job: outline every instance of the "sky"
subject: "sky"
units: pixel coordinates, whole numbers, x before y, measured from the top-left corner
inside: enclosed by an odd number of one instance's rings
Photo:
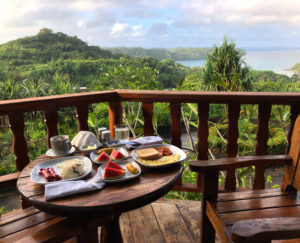
[[[19,38],[37,34],[39,30],[46,27],[56,32],[62,32],[72,36],[76,36],[91,45],[97,45],[101,47],[114,47],[119,46],[153,48],[188,47],[211,47],[215,44],[220,45],[225,35],[236,42],[238,47],[248,49],[300,48],[300,0],[188,0],[184,1],[170,0],[0,0],[0,44]]]

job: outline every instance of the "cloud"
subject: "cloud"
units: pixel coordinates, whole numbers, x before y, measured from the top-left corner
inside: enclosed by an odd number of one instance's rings
[[[225,24],[249,26],[263,24],[283,24],[287,25],[300,26],[300,1],[296,0],[287,0],[283,1],[277,0],[263,0],[265,1],[257,0],[248,1],[232,0],[212,0],[208,1],[202,0],[190,0],[182,3],[180,7],[182,14],[176,25],[180,27],[191,25],[201,26],[207,24]]]

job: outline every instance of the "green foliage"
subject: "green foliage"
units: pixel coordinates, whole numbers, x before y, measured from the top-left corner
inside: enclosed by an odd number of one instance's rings
[[[242,58],[242,56],[239,51],[235,48],[235,44],[232,40],[229,44],[225,36],[222,46],[219,47],[215,46],[212,52],[208,55],[203,72],[203,81],[206,86],[209,87],[209,90],[238,91],[251,89],[251,82],[249,74],[248,76],[250,70]]]

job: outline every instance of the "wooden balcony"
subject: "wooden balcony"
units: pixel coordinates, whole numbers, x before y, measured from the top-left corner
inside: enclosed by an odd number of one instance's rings
[[[256,150],[256,155],[263,155],[267,153],[268,128],[271,110],[272,105],[286,105],[290,106],[290,131],[292,130],[295,119],[300,112],[300,93],[292,93],[222,92],[192,92],[148,90],[114,90],[112,91],[105,91],[52,96],[4,101],[0,101],[0,116],[8,115],[13,135],[13,151],[15,155],[15,162],[17,170],[21,171],[29,162],[27,143],[24,134],[24,113],[38,111],[43,111],[47,130],[47,136],[48,146],[50,137],[58,134],[57,126],[58,122],[58,109],[65,107],[74,107],[76,111],[76,116],[78,123],[78,131],[83,130],[88,130],[88,111],[90,104],[105,102],[109,102],[109,124],[112,135],[114,134],[113,125],[122,121],[122,102],[130,101],[133,102],[142,102],[142,107],[144,119],[144,136],[152,135],[154,131],[152,122],[154,102],[164,102],[169,103],[171,122],[171,143],[179,147],[182,146],[181,140],[180,111],[182,103],[197,103],[199,120],[197,149],[198,151],[198,160],[204,160],[208,159],[208,135],[209,104],[226,104],[228,108],[228,124],[227,138],[228,142],[227,147],[227,157],[234,157],[237,155],[238,147],[237,141],[238,137],[238,122],[241,104],[258,104],[258,126]],[[180,181],[174,189],[183,191],[198,192],[202,191],[200,177],[197,184],[182,184]],[[264,172],[265,168],[257,166],[253,188],[258,189],[264,188]],[[225,190],[235,190],[236,180],[234,171],[227,171],[225,186]],[[18,173],[13,174],[0,177],[0,187],[6,187],[7,185],[15,183]]]
[[[236,157],[238,150],[238,122],[242,104],[251,104],[258,105],[258,123],[257,140],[255,152],[258,155],[262,155],[267,154],[268,129],[272,105],[286,105],[290,107],[290,130],[288,138],[289,139],[296,118],[300,111],[300,93],[294,93],[221,92],[196,92],[136,90],[113,90],[111,91],[104,91],[53,96],[14,100],[0,101],[0,116],[7,115],[9,119],[10,124],[13,135],[13,151],[15,155],[15,162],[17,170],[20,171],[29,163],[28,149],[26,140],[24,134],[25,123],[24,122],[24,113],[28,112],[41,111],[44,113],[44,120],[46,125],[48,146],[50,137],[58,134],[58,109],[65,107],[74,107],[78,124],[78,131],[83,130],[88,130],[88,119],[89,105],[96,103],[108,102],[109,106],[109,125],[112,135],[114,135],[113,125],[122,122],[122,102],[142,102],[142,108],[144,119],[144,136],[153,135],[154,131],[152,120],[153,116],[153,107],[155,102],[163,102],[169,104],[171,123],[171,143],[182,148],[180,119],[181,117],[181,105],[184,103],[197,103],[198,109],[199,128],[198,126],[197,156],[198,160],[208,160],[208,141],[209,129],[208,125],[210,104],[226,104],[228,113],[227,148],[227,157]],[[190,184],[179,181],[173,190],[193,192],[201,192],[201,178],[199,175],[197,184]],[[263,189],[265,184],[264,177],[265,167],[256,165],[253,189]],[[234,169],[226,172],[225,186],[224,187],[225,191],[232,191],[236,189],[236,178]],[[0,188],[14,185],[18,177],[19,173],[13,173],[15,174],[0,176]],[[127,217],[130,217],[130,213],[123,216],[125,221]],[[199,234],[194,232],[187,234]],[[122,229],[127,232],[125,228]]]

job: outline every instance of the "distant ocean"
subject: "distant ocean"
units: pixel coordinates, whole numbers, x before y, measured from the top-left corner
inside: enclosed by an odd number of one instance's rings
[[[289,69],[298,62],[300,63],[300,50],[273,50],[263,51],[259,51],[247,51],[244,57],[247,64],[254,69],[259,70],[269,70],[279,74],[284,74],[290,76],[292,76],[295,72],[286,70]],[[180,60],[175,62],[180,63],[185,66],[191,67],[204,66],[206,60]]]

